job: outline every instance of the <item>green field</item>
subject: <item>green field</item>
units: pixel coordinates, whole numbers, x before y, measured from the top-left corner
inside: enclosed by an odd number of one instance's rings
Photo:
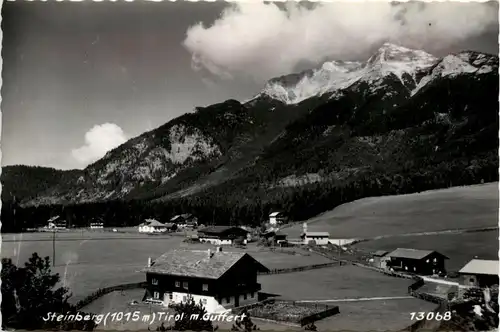
[[[397,300],[383,300],[359,302],[340,302],[335,304],[339,306],[340,314],[318,321],[315,323],[319,331],[340,331],[344,332],[349,331],[400,331],[414,323],[410,319],[410,312],[431,312],[436,306],[435,304],[416,299],[399,299]]]
[[[446,267],[448,271],[458,271],[468,262],[476,256],[480,259],[490,259],[494,260],[498,259],[499,244],[498,240],[499,236],[498,231],[489,231],[485,232],[480,232],[453,234],[443,234],[433,235],[415,236],[393,237],[357,243],[355,247],[368,251],[384,250],[391,251],[399,247],[422,249],[430,249],[435,250],[445,255],[450,258],[446,263]]]
[[[367,238],[384,235],[424,232],[454,229],[488,227],[498,225],[498,182],[464,187],[456,187],[440,190],[428,191],[415,194],[366,198],[345,204],[308,220],[308,231],[328,231],[332,238]],[[298,224],[282,230],[292,238],[297,238],[302,231],[302,224]]]
[[[351,265],[345,265],[287,274],[259,276],[259,282],[262,286],[262,291],[275,294],[280,295],[285,299],[298,300],[320,300],[345,299],[367,297],[392,297],[407,296],[407,287],[413,283],[413,280],[407,279],[390,277],[374,271]]]
[[[119,284],[144,281],[146,276],[138,271],[146,265],[149,257],[154,259],[170,249],[177,248],[208,249],[210,245],[182,243],[183,237],[179,236],[153,236],[149,237],[136,233],[121,234],[117,233],[91,232],[74,232],[70,233],[58,233],[55,244],[56,251],[54,271],[60,273],[65,286],[70,288],[74,296],[73,302],[100,288]],[[24,264],[34,251],[41,256],[48,256],[52,258],[53,251],[51,238],[52,234],[46,233],[28,233],[20,235],[7,234],[2,243],[2,257],[11,257],[16,265]],[[247,249],[240,249],[229,247],[225,250],[235,251],[244,250],[271,269],[302,266],[329,262],[327,258],[297,250],[295,255],[278,252],[271,252],[258,247],[254,244],[250,244]]]

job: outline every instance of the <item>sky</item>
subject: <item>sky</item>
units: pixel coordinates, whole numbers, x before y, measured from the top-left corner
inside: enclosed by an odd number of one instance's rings
[[[270,78],[317,66],[328,59],[347,60],[365,60],[384,42],[388,41],[408,47],[422,49],[439,57],[463,50],[473,50],[498,54],[498,3],[460,3],[456,2],[391,4],[386,2],[352,3],[280,4],[256,2],[237,3],[215,2],[18,2],[4,2],[2,12],[3,45],[2,100],[2,165],[22,164],[54,167],[59,169],[82,168],[103,156],[109,150],[146,131],[151,130],[180,115],[191,111],[198,106],[205,106],[232,98],[242,101],[255,95]]]

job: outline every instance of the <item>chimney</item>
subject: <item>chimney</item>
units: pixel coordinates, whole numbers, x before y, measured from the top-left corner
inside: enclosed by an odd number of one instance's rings
[[[148,259],[148,262],[147,267],[151,267],[152,263],[152,260],[150,256]]]
[[[218,246],[216,249],[216,252],[222,252],[222,247]]]

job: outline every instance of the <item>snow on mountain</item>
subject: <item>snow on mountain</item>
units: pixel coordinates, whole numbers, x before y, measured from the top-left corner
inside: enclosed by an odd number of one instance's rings
[[[338,91],[347,88],[355,83],[362,82],[373,84],[387,76],[394,75],[407,87],[408,82],[404,75],[408,74],[413,81],[413,85],[417,85],[416,73],[435,64],[438,59],[430,54],[420,50],[414,50],[388,43],[384,43],[380,49],[365,62],[353,62],[331,61],[324,63],[321,68],[307,72],[299,79],[295,79],[296,83],[292,84],[286,84],[286,79],[275,79],[268,82],[261,94],[281,101],[287,104],[296,104],[308,98]]]
[[[469,74],[473,73],[478,74],[483,74],[488,73],[494,70],[498,70],[498,59],[495,63],[495,58],[487,55],[474,52],[463,52],[455,55],[449,55],[441,59],[427,75],[422,78],[411,94],[413,96],[435,79],[445,77],[452,77],[463,74]]]

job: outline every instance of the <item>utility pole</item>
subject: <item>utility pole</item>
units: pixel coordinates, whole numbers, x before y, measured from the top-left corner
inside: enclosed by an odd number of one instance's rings
[[[53,231],[53,236],[52,241],[53,247],[52,245],[53,249],[53,256],[52,254],[53,258],[52,260],[53,262],[53,267],[55,267],[55,228]]]

